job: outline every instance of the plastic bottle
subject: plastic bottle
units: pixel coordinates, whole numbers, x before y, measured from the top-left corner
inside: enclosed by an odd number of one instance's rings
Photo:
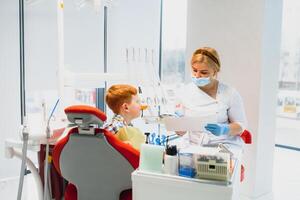
[[[166,148],[166,153],[164,159],[164,173],[174,175],[178,175],[178,162],[177,149],[176,145],[169,146],[169,144]]]

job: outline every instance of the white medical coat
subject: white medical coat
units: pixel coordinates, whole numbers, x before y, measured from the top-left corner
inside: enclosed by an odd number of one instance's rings
[[[247,124],[244,108],[241,96],[239,94],[235,89],[223,83],[219,82],[216,96],[216,100],[204,92],[193,83],[188,84],[179,89],[177,95],[178,102],[177,106],[177,112],[179,112],[185,116],[198,116],[209,115],[216,114],[216,123],[228,123],[235,122],[240,124],[243,129],[245,129]],[[220,143],[236,145],[240,146],[244,145],[242,139],[238,136],[223,135],[218,137],[208,132],[204,133],[195,132],[191,132],[185,137],[189,137],[190,142],[198,144],[213,144]]]

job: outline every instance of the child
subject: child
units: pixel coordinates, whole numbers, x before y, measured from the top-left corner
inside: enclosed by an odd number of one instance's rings
[[[110,122],[105,123],[103,127],[104,128],[115,134],[116,137],[121,140],[132,145],[135,148],[139,150],[142,143],[145,143],[145,137],[143,133],[132,125],[131,121],[136,118],[140,117],[141,107],[140,102],[137,93],[137,89],[133,86],[122,84],[117,84],[119,85],[114,85],[109,88],[106,94],[105,99],[107,104],[109,108],[113,111],[114,115]]]

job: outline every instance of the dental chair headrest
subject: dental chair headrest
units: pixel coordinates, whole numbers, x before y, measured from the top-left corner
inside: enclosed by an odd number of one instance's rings
[[[107,116],[100,110],[94,107],[85,105],[75,105],[73,106],[67,107],[65,110],[65,112],[69,121],[80,126],[87,127],[90,125],[97,125],[100,127],[107,118]]]

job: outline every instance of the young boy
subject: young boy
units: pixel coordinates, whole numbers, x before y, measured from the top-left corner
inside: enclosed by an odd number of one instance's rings
[[[136,118],[140,117],[141,107],[140,102],[137,93],[137,89],[133,86],[122,84],[117,84],[119,85],[114,85],[109,88],[106,94],[105,99],[107,104],[109,108],[113,111],[114,115],[110,122],[105,123],[103,127],[104,128],[115,134],[116,137],[125,142],[131,144],[134,148],[139,149],[141,144],[145,142],[145,137],[143,133],[132,125],[131,121]]]

